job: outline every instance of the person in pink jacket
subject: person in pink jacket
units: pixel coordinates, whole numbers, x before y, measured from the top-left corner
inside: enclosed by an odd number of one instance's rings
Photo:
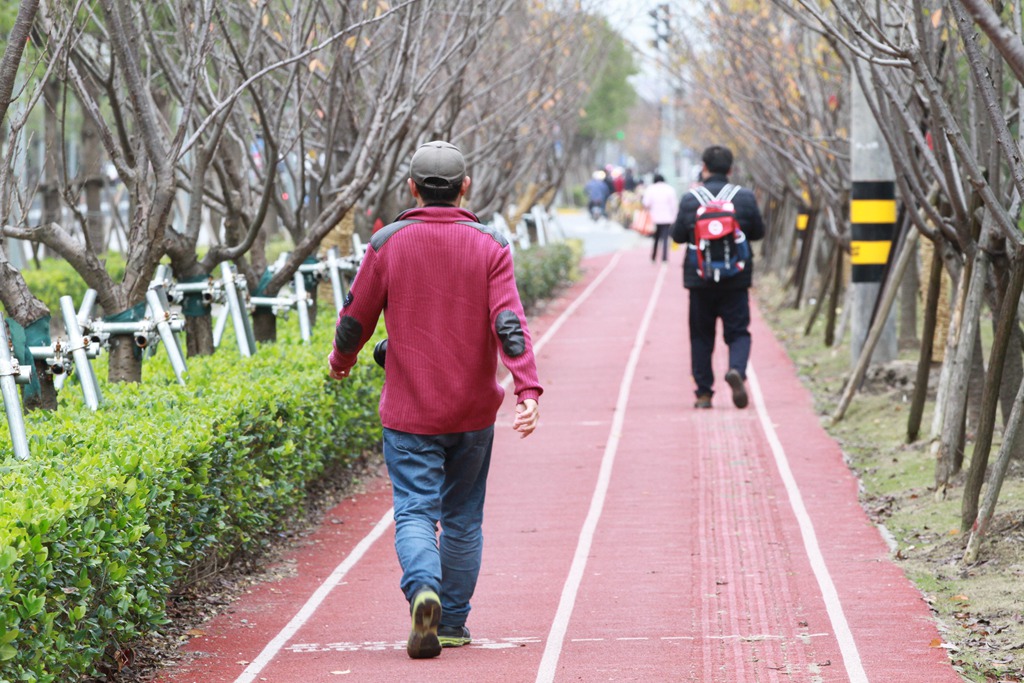
[[[498,358],[509,369],[518,400],[512,428],[525,438],[537,427],[540,386],[530,335],[515,280],[510,246],[503,236],[460,205],[471,183],[461,151],[446,141],[433,141],[420,146],[411,159],[408,186],[417,206],[374,233],[339,316],[328,368],[333,379],[346,378],[384,313],[389,337],[374,349],[374,359],[386,369],[380,404],[384,456],[393,491],[396,550],[403,573],[400,586],[410,605],[413,623],[406,650],[413,659],[437,657],[443,648],[470,644],[470,634],[465,625],[481,565],[483,506],[497,412],[506,393],[496,380]]]
[[[678,208],[678,200],[675,190],[668,184],[660,173],[655,173],[652,184],[643,191],[642,204],[648,212],[655,227],[653,238],[652,262],[656,262],[659,244],[662,248],[662,261],[668,261],[669,241],[670,233],[677,216]]]

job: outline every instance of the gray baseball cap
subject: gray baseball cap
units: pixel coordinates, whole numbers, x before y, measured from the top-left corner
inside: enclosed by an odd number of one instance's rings
[[[466,175],[466,166],[464,158],[459,149],[450,143],[443,141],[433,141],[422,144],[413,155],[410,165],[410,177],[419,186],[434,189],[450,189],[461,184]]]

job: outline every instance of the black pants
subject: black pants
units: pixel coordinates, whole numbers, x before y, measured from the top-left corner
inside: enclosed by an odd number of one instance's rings
[[[659,244],[662,244],[662,260],[667,262],[669,249],[669,240],[672,224],[656,224],[653,236],[653,247],[651,260],[656,261]]]
[[[697,395],[713,395],[714,374],[712,367],[712,354],[715,342],[717,320],[721,318],[723,327],[723,338],[729,349],[729,368],[737,370],[744,379],[751,349],[751,337],[749,332],[750,316],[748,288],[724,289],[714,286],[689,289],[689,333],[691,349],[691,368]]]

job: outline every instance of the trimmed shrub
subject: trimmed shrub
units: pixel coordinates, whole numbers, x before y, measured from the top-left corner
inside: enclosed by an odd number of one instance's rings
[[[582,256],[582,243],[578,240],[568,240],[543,246],[515,251],[514,261],[515,275],[521,300],[526,311],[530,313],[540,301],[550,298],[559,287],[577,279],[580,260]]]
[[[364,358],[345,382],[327,379],[325,354],[331,343],[329,326],[320,326],[311,346],[294,339],[261,347],[255,356],[244,360],[227,348],[213,357],[190,359],[188,387],[177,386],[164,353],[146,361],[144,383],[104,386],[104,405],[95,414],[85,409],[76,386],[66,386],[56,413],[33,412],[29,421],[31,460],[14,461],[6,429],[0,437],[0,484],[5,492],[0,501],[0,681],[66,681],[99,673],[98,666],[116,656],[126,644],[166,622],[165,603],[173,585],[206,559],[258,547],[265,535],[306,497],[307,487],[328,466],[345,466],[379,443],[380,429],[376,410],[383,372]]]

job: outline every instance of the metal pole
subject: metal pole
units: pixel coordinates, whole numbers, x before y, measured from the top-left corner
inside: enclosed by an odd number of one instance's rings
[[[298,272],[294,274],[295,304],[298,314],[301,338],[304,342],[309,343],[311,339],[311,325],[308,307],[309,303],[305,286],[303,273]]]
[[[187,367],[176,337],[169,323],[170,315],[161,300],[159,288],[150,288],[145,295],[158,332],[165,345],[171,364],[179,383],[185,385],[184,376],[187,372]]]
[[[243,357],[249,357],[254,354],[255,344],[250,344],[250,334],[247,334],[247,326],[250,331],[251,327],[246,325],[248,318],[248,313],[242,306],[239,289],[229,263],[223,262],[221,267],[227,303],[235,330],[236,337],[240,352]]]
[[[236,275],[234,280],[235,290],[241,313],[242,325],[245,336],[252,354],[255,354],[257,347],[251,318],[248,312],[248,307],[247,302],[249,295],[247,284],[244,276]]]
[[[10,344],[6,329],[6,322],[0,317],[0,391],[2,395],[15,457],[20,460],[26,460],[29,456],[29,451],[26,431],[20,396],[17,386],[18,380],[21,374],[19,366],[11,353]]]
[[[96,290],[91,289],[87,289],[77,313],[77,318],[79,326],[84,326],[90,319],[98,294]],[[61,391],[68,376],[66,373],[54,376],[54,385],[57,392]],[[98,356],[99,351],[98,347],[90,352],[89,357],[94,358]]]
[[[853,299],[851,322],[851,363],[856,364],[871,327],[871,316],[882,289],[882,279],[889,257],[897,217],[894,168],[886,141],[862,88],[858,73],[851,78],[851,179],[852,183],[850,212],[851,228],[851,295]],[[870,361],[874,363],[888,362],[897,357],[896,325],[893,316],[888,316]],[[854,68],[864,74],[863,66],[857,63]]]
[[[537,238],[539,246],[545,246],[548,242],[546,214],[543,208],[539,205],[534,205],[531,210],[531,214],[533,218],[536,229]]]
[[[83,333],[70,296],[64,296],[59,299],[65,326],[69,339],[69,351],[71,351],[82,388],[85,402],[88,408],[94,411],[97,410],[102,399],[97,381],[85,349],[89,342]],[[86,296],[88,300],[88,291]]]
[[[335,317],[344,305],[344,298],[345,294],[343,290],[342,279],[339,261],[339,251],[337,247],[331,247],[328,251],[327,258],[328,270],[331,282],[333,296],[335,304]]]
[[[98,295],[97,291],[92,289],[87,289],[81,305],[78,310],[76,316],[80,327],[84,326],[91,317]]]
[[[222,339],[230,313],[228,304],[225,302],[221,307],[216,317],[213,339],[214,348],[218,348]]]

